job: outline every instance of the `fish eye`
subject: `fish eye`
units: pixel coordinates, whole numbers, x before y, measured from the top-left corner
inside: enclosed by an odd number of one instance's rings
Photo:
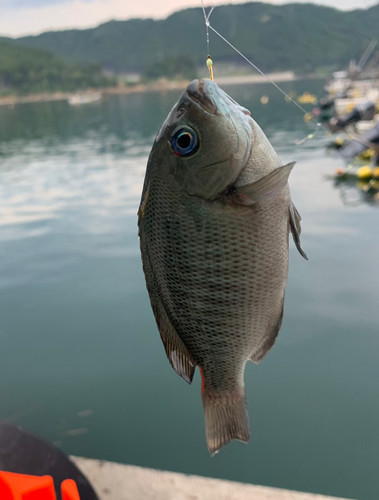
[[[190,156],[196,152],[198,148],[198,140],[196,132],[191,128],[187,126],[183,126],[173,132],[171,139],[171,146],[174,153],[179,156],[184,157]]]

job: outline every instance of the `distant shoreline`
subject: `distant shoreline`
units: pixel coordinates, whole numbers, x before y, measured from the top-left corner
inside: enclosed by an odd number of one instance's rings
[[[113,87],[94,89],[80,90],[73,92],[62,92],[46,93],[30,94],[23,96],[12,95],[0,97],[0,106],[7,106],[11,109],[18,104],[26,103],[43,102],[67,100],[71,97],[78,94],[83,95],[97,94],[100,93],[105,97],[109,95],[149,92],[166,92],[172,90],[179,90],[187,87],[189,80],[177,81],[162,80],[160,81],[145,84],[125,85],[121,85],[117,87]],[[216,77],[216,82],[220,85],[230,85],[253,84],[266,83],[268,79],[261,75],[252,75],[224,76]],[[285,82],[311,78],[316,75],[296,75],[291,71],[267,74],[273,82]]]

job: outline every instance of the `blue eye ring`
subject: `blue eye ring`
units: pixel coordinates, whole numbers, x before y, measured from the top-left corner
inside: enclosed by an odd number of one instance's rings
[[[173,132],[170,143],[173,153],[181,157],[187,157],[193,155],[197,151],[199,143],[197,135],[195,131],[191,127],[187,126],[181,126]]]

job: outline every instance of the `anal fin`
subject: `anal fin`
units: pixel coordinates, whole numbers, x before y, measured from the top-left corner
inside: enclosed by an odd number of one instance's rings
[[[266,334],[266,335],[258,347],[254,351],[250,357],[250,360],[256,364],[258,364],[266,355],[273,346],[279,333],[282,324],[284,307],[284,296],[283,301],[280,313],[274,324],[270,327]]]

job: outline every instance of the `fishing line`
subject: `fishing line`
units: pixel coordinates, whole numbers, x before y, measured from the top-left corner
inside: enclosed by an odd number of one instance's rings
[[[205,10],[204,1],[202,0],[201,1],[207,33],[207,42],[208,54],[209,52],[209,28],[220,38],[236,52],[250,65],[263,76],[280,92],[284,95],[287,100],[291,102],[306,115],[307,111],[298,103],[293,99],[283,90],[266,74],[261,70],[251,61],[245,56],[224,37],[211,25],[209,20],[210,16],[214,9],[213,6],[211,10],[207,16]],[[315,132],[312,134],[310,134],[305,138],[300,141],[296,141],[300,144],[302,144],[309,139],[313,138],[317,132],[321,127],[327,134],[327,131],[323,125],[312,117],[312,119],[316,124]]]
[[[283,90],[266,74],[262,71],[253,63],[236,48],[216,30],[212,27],[208,20],[209,28],[215,33],[225,42],[232,48],[247,62],[263,76],[280,92],[291,102],[298,108],[302,111],[303,114],[307,114],[307,112],[300,104],[295,101]],[[319,121],[318,123],[312,116],[312,120],[316,123],[316,130],[321,127],[326,133],[326,130]]]
[[[298,146],[303,144],[309,140],[314,138],[314,137],[317,133],[321,124],[318,122],[317,121],[315,129],[313,133],[309,134],[304,138],[303,139],[294,141],[295,145],[297,145]]]
[[[206,33],[207,49],[207,53],[209,58],[210,56],[210,52],[209,33],[209,25],[210,27],[209,19],[214,9],[214,7],[211,8],[207,16],[206,12],[205,7],[203,0],[201,0],[203,13],[204,17],[205,24],[206,28]]]

